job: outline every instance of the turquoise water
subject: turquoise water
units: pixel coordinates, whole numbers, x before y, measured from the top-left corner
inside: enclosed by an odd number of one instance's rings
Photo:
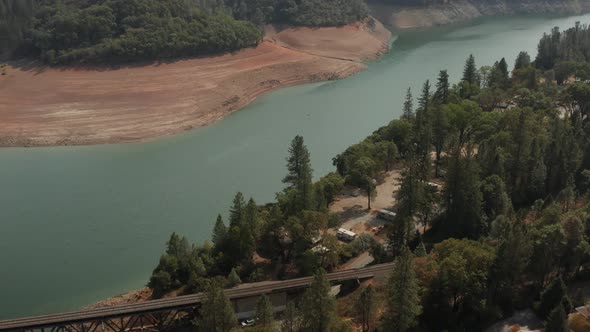
[[[0,150],[0,319],[71,310],[144,285],[164,248],[164,243],[172,231],[179,232],[198,242],[208,239],[217,214],[226,212],[235,192],[240,190],[262,203],[272,200],[282,186],[286,153],[290,140],[297,134],[303,135],[310,150],[316,178],[332,170],[331,158],[351,144],[357,142],[375,129],[400,115],[405,89],[410,85],[417,94],[424,79],[434,79],[440,69],[448,69],[453,81],[458,80],[466,57],[473,52],[479,65],[489,64],[503,56],[512,64],[518,52],[524,49],[534,56],[537,42],[542,33],[554,26],[569,27],[577,20],[588,22],[588,16],[565,18],[519,17],[484,19],[469,24],[400,33],[390,53],[358,75],[342,81],[293,87],[278,91],[260,99],[248,107],[209,127],[147,143],[82,147],[10,148]]]

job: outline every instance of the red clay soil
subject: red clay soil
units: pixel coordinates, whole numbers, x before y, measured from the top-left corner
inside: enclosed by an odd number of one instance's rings
[[[287,29],[277,33],[274,29],[258,47],[226,55],[115,69],[48,68],[8,66],[5,76],[0,76],[0,146],[36,146],[96,144],[139,141],[208,125],[243,107],[261,95],[278,88],[315,81],[344,78],[365,68],[363,61],[376,58],[387,50],[390,33],[379,22],[368,20],[366,22],[335,28],[306,29]]]

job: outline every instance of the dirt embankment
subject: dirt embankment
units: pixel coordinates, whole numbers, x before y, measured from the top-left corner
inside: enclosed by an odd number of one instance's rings
[[[525,0],[521,1],[501,0],[451,0],[443,4],[426,6],[391,6],[375,3],[370,5],[373,15],[383,22],[396,28],[428,27],[463,22],[483,16],[495,16],[519,14],[580,14],[590,12],[590,0]]]
[[[374,59],[387,51],[391,33],[374,19],[368,19],[363,22],[337,28],[300,28],[269,31],[268,37],[258,47],[224,55],[115,69],[59,68],[27,68],[14,63],[9,66],[5,75],[0,76],[0,146],[37,146],[94,144],[139,141],[208,125],[243,107],[262,94],[283,87],[310,82],[343,78],[362,70],[365,66],[364,61]]]

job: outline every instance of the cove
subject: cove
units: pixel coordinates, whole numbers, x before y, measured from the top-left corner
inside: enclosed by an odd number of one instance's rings
[[[439,69],[448,69],[452,81],[456,82],[460,77],[465,59],[473,52],[478,66],[489,65],[504,56],[511,66],[519,51],[526,50],[534,58],[538,38],[554,26],[569,27],[576,21],[587,22],[590,15],[573,17],[551,18],[534,16],[480,19],[467,24],[399,32],[390,53],[358,75],[342,81],[293,87],[275,92],[260,99],[246,108],[209,127],[146,143],[76,147],[28,148],[0,148],[0,319],[73,310],[105,298],[145,285],[163,250],[165,241],[173,231],[187,235],[191,241],[201,242],[209,238],[217,213],[225,214],[235,192],[242,191],[246,197],[253,196],[258,203],[269,202],[282,187],[281,180],[285,172],[285,159],[290,140],[297,134],[303,135],[310,150],[316,178],[332,170],[331,158],[400,114],[406,87],[411,86],[416,97],[425,79],[435,79]]]

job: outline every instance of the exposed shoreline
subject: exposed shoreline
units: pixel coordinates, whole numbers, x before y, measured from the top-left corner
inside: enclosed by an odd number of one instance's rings
[[[402,6],[386,5],[376,2],[370,4],[372,14],[382,22],[397,29],[420,28],[462,23],[484,16],[502,16],[524,14],[578,15],[590,12],[590,0],[525,0],[517,2],[506,0],[454,0],[441,4],[422,6]]]
[[[388,51],[391,34],[379,21],[368,19],[363,22],[336,28],[291,28],[280,30],[269,27],[264,41],[257,47],[230,54],[164,63],[105,70],[79,68],[9,67],[6,76],[0,76],[0,145],[5,147],[77,145],[135,142],[176,134],[184,131],[209,125],[244,107],[260,96],[277,89],[300,84],[345,78],[364,69],[367,61],[376,59]]]

